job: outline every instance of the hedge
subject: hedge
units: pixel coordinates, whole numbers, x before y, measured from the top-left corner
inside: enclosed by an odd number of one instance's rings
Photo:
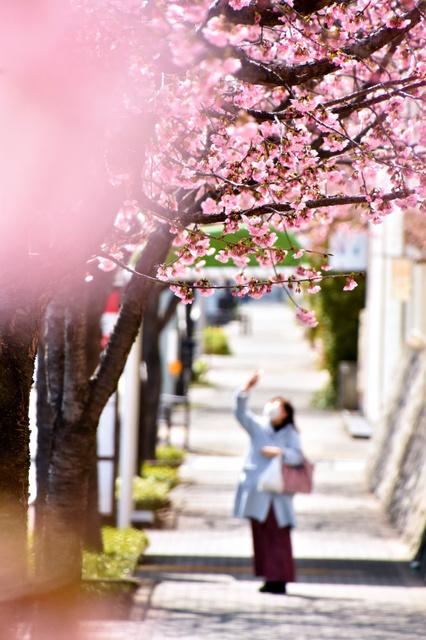
[[[330,384],[323,394],[324,405],[335,406],[337,402],[339,363],[343,361],[357,362],[358,356],[359,315],[365,304],[366,281],[364,277],[357,277],[358,287],[350,292],[343,292],[343,279],[339,278],[324,279],[321,283],[321,291],[317,294],[313,295],[311,299],[311,306],[315,310],[319,324],[316,328],[311,330],[311,339],[320,338],[323,348],[323,359],[321,364],[330,373]]]

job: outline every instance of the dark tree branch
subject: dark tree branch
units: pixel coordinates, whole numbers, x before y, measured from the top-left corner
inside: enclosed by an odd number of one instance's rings
[[[161,225],[152,234],[137,263],[135,270],[148,276],[146,279],[133,275],[124,293],[120,314],[106,349],[101,358],[99,366],[91,380],[90,396],[87,405],[86,410],[91,420],[96,422],[106,402],[115,389],[121,374],[124,368],[127,356],[139,330],[143,314],[151,288],[155,286],[150,278],[155,276],[157,266],[165,261],[168,253],[172,237],[165,225]]]
[[[396,81],[391,81],[377,84],[335,100],[324,103],[322,106],[326,108],[333,106],[335,107],[330,109],[331,113],[337,114],[342,118],[348,117],[354,112],[388,100],[393,97],[404,94],[413,91],[426,85],[426,80],[419,80],[410,84],[404,83],[414,80],[414,76],[404,80]],[[302,118],[305,114],[300,112],[291,107],[284,110],[278,111],[268,111],[257,109],[247,109],[246,113],[254,118],[257,123],[292,120]],[[370,93],[395,86],[396,85],[403,85],[366,100],[361,99]],[[241,111],[228,104],[223,107],[228,113],[232,113],[236,118]],[[222,118],[226,115],[215,111],[209,111],[209,116],[217,118]],[[334,106],[342,102],[347,102],[353,100],[350,104],[343,104],[339,106]]]
[[[237,24],[244,24],[265,26],[272,27],[282,24],[281,18],[284,12],[291,14],[292,10],[287,3],[283,2],[268,0],[258,0],[254,6],[245,7],[239,10],[232,9],[227,0],[217,0],[211,4],[206,21],[215,16],[223,15],[229,22]],[[293,7],[296,12],[301,15],[306,16],[310,15],[331,4],[335,4],[344,5],[349,4],[351,0],[295,0]]]
[[[320,159],[326,159],[344,154],[356,147],[361,143],[365,135],[372,129],[384,121],[386,117],[386,113],[382,113],[375,118],[373,122],[372,122],[361,130],[353,139],[353,140],[340,150],[328,150],[322,149],[319,143],[317,147],[313,143],[312,147],[318,149],[318,154]],[[321,140],[321,144],[324,139],[322,136],[317,140]]]
[[[356,111],[364,108],[368,108],[375,105],[386,101],[395,96],[401,95],[402,93],[408,92],[426,86],[426,80],[421,80],[421,81],[396,89],[387,93],[385,93],[363,101],[357,101],[349,105],[343,105],[339,107],[336,107],[331,111],[341,117],[347,117]]]
[[[413,82],[419,79],[418,75],[414,74],[403,78],[390,80],[368,85],[363,88],[351,93],[326,102],[322,105],[327,108],[331,106],[334,106],[343,102],[357,101],[370,93],[380,90],[386,90],[390,88],[393,88],[397,85],[404,85],[408,83]]]
[[[252,84],[279,86],[295,86],[303,84],[310,80],[321,78],[330,73],[339,69],[339,64],[333,61],[328,57],[322,59],[296,65],[270,64],[256,61],[250,58],[240,49],[233,49],[233,55],[241,61],[241,69],[235,74],[239,79]],[[363,60],[368,58],[377,51],[399,39],[403,39],[406,34],[419,23],[422,18],[422,11],[426,6],[426,0],[422,0],[416,7],[402,16],[402,20],[408,20],[409,24],[402,28],[382,27],[375,32],[341,49],[342,53],[357,60]]]
[[[313,209],[334,206],[351,205],[363,205],[368,202],[367,196],[363,195],[346,196],[340,195],[327,196],[313,200],[307,200],[305,203],[305,209]],[[288,203],[270,203],[242,211],[238,215],[243,215],[250,216],[270,214],[274,212],[281,213],[291,213],[294,209],[292,205]],[[200,213],[193,218],[193,222],[208,224],[224,222],[228,216],[224,213],[207,215]],[[408,197],[411,191],[400,191],[384,194],[381,198],[385,201],[391,201]]]

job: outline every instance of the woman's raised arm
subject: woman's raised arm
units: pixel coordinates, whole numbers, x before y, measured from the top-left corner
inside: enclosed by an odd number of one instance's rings
[[[234,415],[243,428],[244,428],[252,437],[259,428],[257,421],[253,413],[248,408],[248,404],[249,392],[257,383],[259,379],[259,373],[255,372],[237,392],[235,398],[235,404]]]

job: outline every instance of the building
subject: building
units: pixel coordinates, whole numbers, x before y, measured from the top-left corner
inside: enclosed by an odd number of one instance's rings
[[[390,519],[409,544],[414,556],[425,541],[426,524],[426,221],[423,214],[412,212],[404,213],[400,211],[389,216],[382,225],[371,227],[369,241],[367,299],[361,334],[361,361],[359,384],[362,411],[373,429],[373,451],[369,466],[369,486],[380,499]],[[419,561],[426,565],[426,551],[423,544],[424,559]]]

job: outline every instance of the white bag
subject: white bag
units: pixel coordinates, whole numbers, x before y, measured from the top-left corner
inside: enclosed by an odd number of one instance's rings
[[[258,479],[257,488],[260,491],[267,491],[275,493],[283,493],[284,489],[284,486],[282,470],[282,455],[277,455],[272,458],[267,466]]]

